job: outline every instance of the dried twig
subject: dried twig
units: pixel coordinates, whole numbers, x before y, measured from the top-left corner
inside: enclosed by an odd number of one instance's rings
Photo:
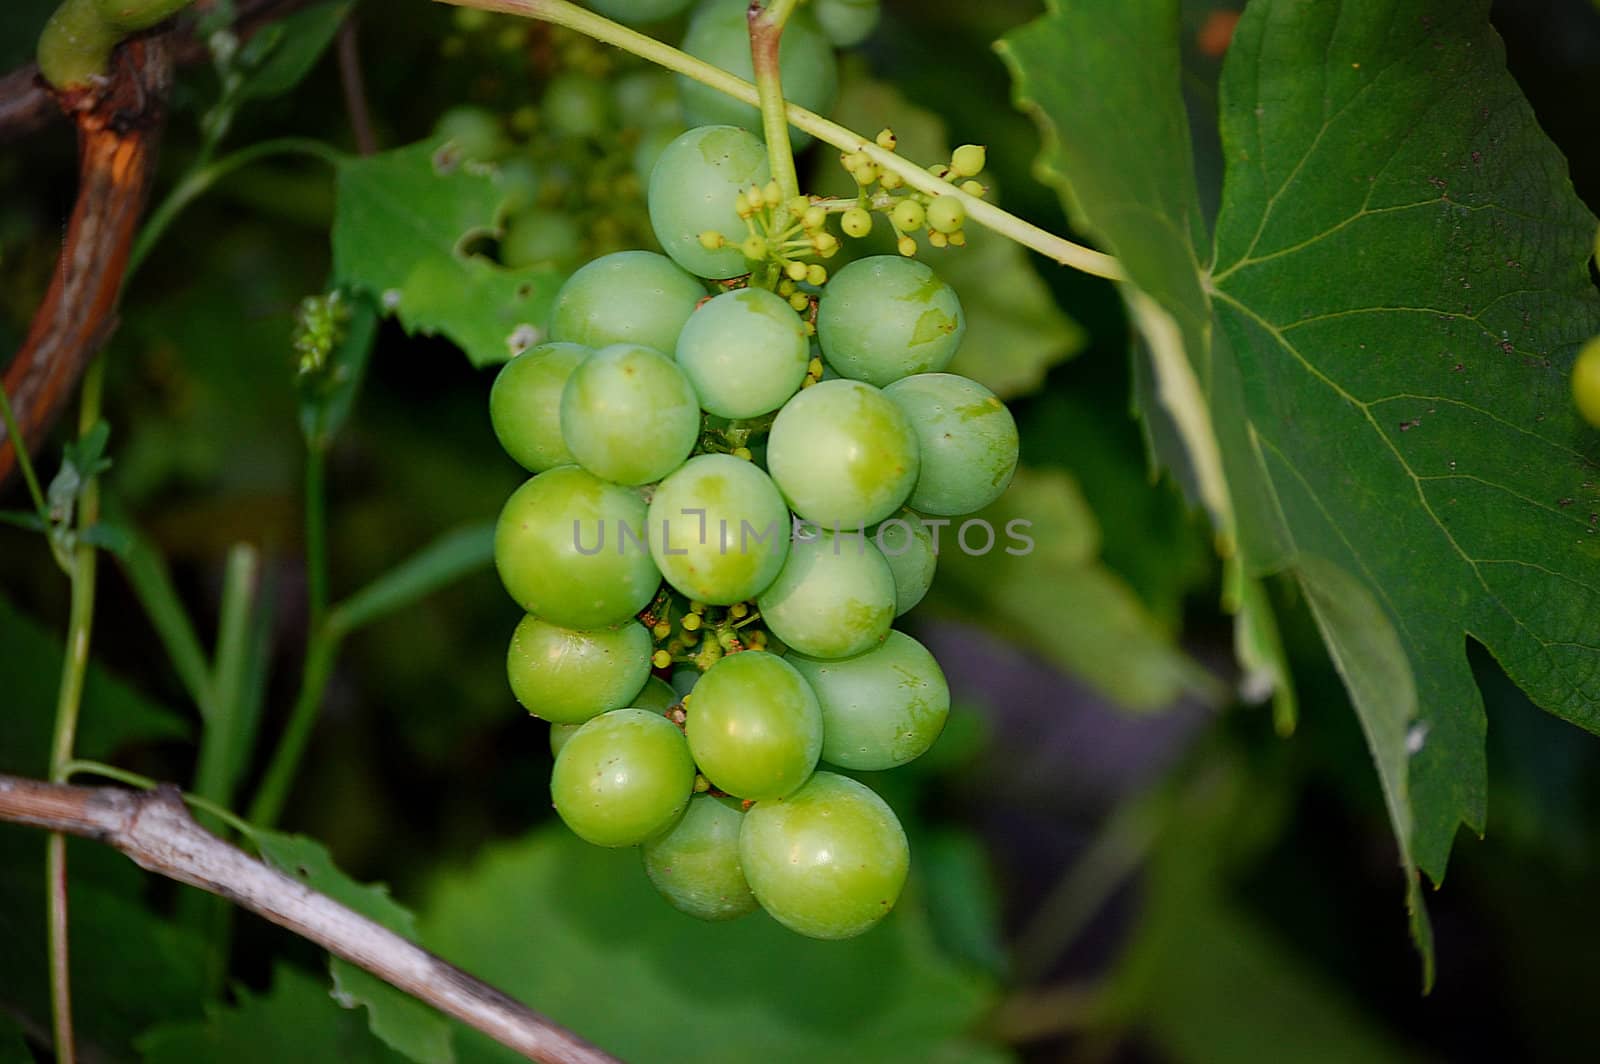
[[[297,880],[263,864],[203,829],[190,815],[178,791],[167,786],[147,793],[112,787],[84,787],[50,783],[0,774],[0,820],[86,837],[109,844],[147,870],[216,894],[317,944],[531,1059],[559,1064],[615,1064],[612,1057],[500,991]]]

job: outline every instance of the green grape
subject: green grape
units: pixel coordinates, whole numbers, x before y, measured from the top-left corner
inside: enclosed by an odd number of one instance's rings
[[[573,464],[574,460],[560,435],[559,414],[562,391],[573,369],[589,355],[588,349],[573,343],[544,343],[531,348],[504,365],[496,377],[489,398],[491,424],[501,445],[512,458],[531,472],[538,473],[559,465]]]
[[[668,683],[652,675],[642,689],[622,708],[635,708],[663,714],[682,699]],[[581,723],[552,723],[549,735],[550,746],[552,755],[558,755],[568,739],[581,727]]]
[[[542,182],[538,168],[532,159],[524,154],[517,154],[501,162],[498,168],[497,179],[503,191],[501,211],[508,215],[513,216],[527,210],[535,205],[538,199]],[[459,12],[479,9],[457,9]]]
[[[674,350],[680,330],[706,293],[699,282],[663,255],[642,251],[621,251],[598,258],[577,270],[562,286],[555,299],[549,333],[551,340],[574,342],[596,349],[615,343],[636,343],[669,355]]]
[[[817,696],[824,722],[822,760],[844,768],[865,771],[888,770],[923,755],[940,735],[948,716],[950,698],[946,680],[932,654],[912,637],[893,630],[880,646],[845,660],[821,660],[792,653],[787,659],[808,682]]]
[[[968,378],[948,373],[927,373],[905,378],[885,387],[883,394],[902,410],[918,436],[921,467],[909,501],[916,510],[939,516],[954,516],[976,512],[997,499],[1010,483],[1018,461],[1018,434],[1013,417],[1003,402],[984,386]]]
[[[799,791],[781,800],[759,802],[746,813],[740,836],[740,861],[750,887],[763,908],[779,922],[800,934],[823,939],[845,939],[861,934],[883,919],[897,901],[909,870],[909,849],[902,827],[891,809],[869,788],[851,778],[819,771]]]
[[[1574,363],[1572,373],[1572,389],[1575,403],[1582,418],[1595,428],[1600,428],[1600,337],[1594,337],[1584,344]]]
[[[563,390],[560,407],[561,434],[580,465],[595,475],[619,484],[636,485],[657,481],[683,463],[698,440],[701,416],[692,387],[680,368],[666,356],[650,348],[621,342],[596,351],[573,370]]]
[[[688,7],[691,0],[584,0],[586,6],[605,16],[630,25],[637,25],[669,18]]]
[[[516,627],[508,653],[508,673],[511,689],[520,704],[535,716],[557,723],[581,723],[600,713],[629,705],[629,700],[649,676],[652,636],[638,621],[629,621],[620,627],[579,631],[560,627],[528,614]]]
[[[683,126],[676,124],[666,124],[648,128],[641,134],[632,154],[632,165],[635,176],[647,189],[655,166],[669,145],[684,132]]]
[[[935,197],[928,206],[926,213],[926,219],[930,228],[937,232],[948,234],[958,231],[965,222],[965,209],[960,199],[953,195],[948,194]]]
[[[880,549],[893,575],[896,593],[896,617],[901,616],[916,606],[923,598],[931,586],[937,566],[937,555],[932,532],[915,512],[904,509],[871,530],[872,542]]]
[[[528,612],[565,627],[588,629],[620,624],[649,604],[660,584],[660,573],[644,549],[629,549],[625,539],[643,542],[647,506],[637,491],[605,482],[576,466],[560,466],[533,477],[513,493],[500,513],[495,532],[495,563],[502,581],[512,598]]]
[[[697,668],[691,665],[686,665],[673,670],[671,677],[671,685],[680,697],[690,695],[702,674]]]
[[[652,884],[674,907],[687,914],[708,921],[724,921],[744,916],[759,907],[746,881],[739,863],[739,838],[744,815],[738,800],[704,794],[694,796],[682,817],[671,829],[646,842],[642,848],[645,870]]]
[[[775,411],[800,389],[809,363],[811,349],[803,321],[782,297],[761,288],[744,288],[717,295],[692,315],[679,337],[675,357],[692,384],[704,411],[730,419],[752,418]]]
[[[837,97],[839,80],[833,48],[808,10],[800,9],[791,16],[782,35],[779,62],[785,100],[825,116]],[[745,0],[707,0],[696,9],[681,45],[682,50],[750,82],[754,77]],[[735,100],[700,83],[680,76],[678,82],[685,113],[691,125],[728,124],[760,132],[761,122],[758,108]],[[791,145],[797,150],[810,142],[810,136],[790,127]]]
[[[904,503],[917,479],[919,464],[916,434],[899,409],[874,387],[854,380],[828,380],[802,390],[780,410],[768,439],[768,471],[793,510],[803,518],[825,528],[852,529],[868,526],[890,515]]]
[[[869,36],[878,23],[881,11],[879,0],[816,0],[814,14],[823,32],[836,47],[850,47],[858,44]]]
[[[575,265],[582,253],[582,233],[576,221],[566,212],[532,207],[512,217],[500,242],[500,260],[508,268],[546,265],[565,271]]]
[[[965,330],[964,314],[955,291],[922,262],[898,256],[875,256],[854,261],[833,275],[822,291],[817,320],[818,339],[830,364],[843,376],[882,387],[910,374],[942,371],[954,357]]]
[[[765,626],[793,650],[817,658],[844,658],[862,653],[884,641],[895,615],[896,593],[892,573],[882,554],[862,532],[839,535],[825,532],[796,537],[777,579],[757,599]]]
[[[686,735],[696,764],[711,783],[728,794],[753,800],[783,797],[796,789],[812,774],[823,743],[823,725],[816,696],[797,671],[781,658],[763,651],[744,651],[720,659],[698,681],[687,705]]]
[[[764,142],[746,130],[728,124],[697,127],[675,138],[660,154],[649,177],[648,206],[653,231],[666,253],[678,264],[696,275],[721,280],[748,272],[749,267],[738,243],[748,228],[735,209],[740,192],[752,185],[765,186],[771,174]],[[699,239],[707,231],[721,234],[733,243],[728,246],[708,250]]]
[[[540,103],[540,112],[549,128],[557,134],[573,137],[600,137],[611,131],[613,124],[611,95],[603,82],[579,73],[569,72],[557,76],[548,83]]]
[[[726,454],[707,454],[692,458],[658,485],[648,511],[649,545],[652,557],[668,583],[688,598],[715,605],[730,605],[754,597],[775,580],[789,549],[791,524],[788,509],[768,476],[752,463]]]
[[[512,146],[502,128],[498,117],[483,108],[465,105],[449,109],[441,116],[434,127],[434,138],[440,140],[447,140],[453,143],[465,159],[485,162],[494,161],[509,153]]]
[[[576,835],[595,845],[613,847],[636,845],[671,826],[683,811],[694,789],[695,768],[682,732],[662,715],[629,707],[594,717],[567,739],[556,758],[551,780],[551,795],[558,814]]]
[[[638,128],[651,129],[664,126],[682,127],[682,112],[672,75],[662,70],[649,69],[629,72],[618,77],[614,83],[612,91],[615,109],[627,125]]]

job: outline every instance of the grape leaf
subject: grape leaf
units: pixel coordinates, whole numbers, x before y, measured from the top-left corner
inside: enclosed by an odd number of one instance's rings
[[[319,980],[283,963],[274,967],[271,989],[260,996],[241,988],[236,991],[236,1003],[232,1007],[208,1006],[205,1021],[163,1024],[142,1035],[137,1042],[144,1064],[279,1064],[296,1061],[341,1061],[350,1064],[380,1064],[404,1059],[386,1049],[363,1030],[358,1018],[334,1004]]]
[[[922,909],[909,893],[882,926],[849,942],[820,942],[793,935],[760,913],[728,924],[706,924],[676,912],[650,888],[635,850],[604,850],[584,844],[557,825],[516,842],[498,845],[473,867],[451,874],[438,884],[423,912],[427,940],[443,955],[629,1061],[645,1064],[690,1056],[700,1064],[833,1060],[912,1061],[996,1060],[997,1050],[963,1038],[993,999],[990,982],[955,966],[933,947]],[[458,1040],[463,1061],[515,1060],[515,1056],[471,1031]]]
[[[541,338],[562,275],[543,266],[509,270],[470,250],[473,242],[494,233],[504,194],[496,172],[461,160],[449,149],[426,142],[340,163],[332,238],[335,281],[369,294],[384,310],[396,314],[408,331],[446,335],[478,366],[500,363]]]
[[[239,100],[268,99],[289,92],[309,73],[331,42],[353,4],[353,0],[327,0],[273,21],[250,37],[239,53],[240,82],[235,91]]]
[[[967,230],[967,247],[937,251],[924,246],[919,253],[959,293],[966,316],[967,332],[949,371],[974,378],[1008,399],[1037,390],[1049,368],[1079,353],[1087,339],[1081,327],[1060,310],[1021,246],[974,226]],[[870,78],[859,67],[847,66],[833,117],[844,126],[859,129],[893,128],[899,153],[921,162],[949,161],[951,146],[942,118],[910,102],[894,86]],[[819,154],[810,188],[851,196],[856,186],[831,152]],[[879,216],[874,228],[878,240],[867,245],[876,253],[895,254],[887,223]]]
[[[1478,639],[1546,710],[1600,731],[1600,660],[1592,620],[1600,603],[1600,440],[1580,428],[1565,391],[1576,343],[1600,328],[1600,306],[1585,271],[1595,221],[1573,196],[1564,165],[1509,76],[1483,0],[1341,0],[1315,4],[1255,0],[1241,19],[1223,74],[1221,127],[1227,170],[1213,253],[1206,251],[1178,86],[1173,0],[1059,5],[1001,45],[1020,97],[1044,128],[1047,170],[1081,221],[1123,260],[1135,287],[1129,296],[1162,384],[1164,416],[1225,543],[1248,578],[1283,570],[1300,577],[1372,744],[1405,866],[1441,880],[1457,825],[1483,829],[1486,805],[1482,705],[1466,660],[1466,637]],[[1337,608],[1359,586],[1376,608]],[[1407,672],[1417,695],[1413,721],[1401,680]]]
[[[451,1028],[437,1012],[368,972],[340,958],[330,956],[335,998],[347,1008],[367,1007],[371,1031],[385,1043],[421,1064],[450,1064],[455,1058],[451,1043]],[[266,862],[407,938],[416,939],[415,918],[411,912],[394,901],[384,885],[361,885],[338,868],[324,845],[302,836],[289,835],[254,828],[249,836]]]
[[[943,527],[938,541],[939,563],[932,601],[941,609],[966,615],[1036,651],[1130,708],[1151,710],[1169,707],[1185,692],[1216,700],[1216,681],[1174,645],[1174,633],[1151,616],[1125,582],[1099,560],[1100,528],[1072,478],[1063,471],[1022,468],[1001,500],[973,517],[994,531],[994,544],[985,551],[988,535],[979,524],[964,532],[967,522],[956,520]]]

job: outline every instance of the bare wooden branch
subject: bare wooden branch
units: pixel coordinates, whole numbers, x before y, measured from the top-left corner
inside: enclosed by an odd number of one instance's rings
[[[533,1060],[562,1064],[616,1064],[611,1056],[500,991],[349,908],[253,858],[203,829],[190,815],[178,791],[168,786],[147,793],[112,787],[79,787],[0,774],[0,820],[91,838],[113,846],[147,870],[220,896],[313,942]]]

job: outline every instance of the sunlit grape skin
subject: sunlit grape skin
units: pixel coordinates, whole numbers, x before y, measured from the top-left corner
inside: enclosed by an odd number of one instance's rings
[[[896,594],[896,617],[904,615],[921,601],[931,586],[937,567],[937,555],[932,532],[916,513],[908,509],[903,509],[877,526],[871,533],[872,542],[879,547],[893,575]]]
[[[881,643],[889,632],[896,608],[896,593],[892,573],[881,553],[865,536],[808,532],[805,538],[797,537],[776,580],[757,599],[767,629],[793,649],[816,658],[839,658],[857,655]]]
[[[721,921],[734,919],[754,911],[758,906],[742,872],[738,857],[739,837],[744,815],[738,800],[704,794],[693,796],[683,816],[667,831],[647,841],[642,848],[645,870],[652,884],[678,910],[703,920]]]
[[[593,717],[566,741],[556,759],[551,781],[551,793],[557,812],[575,834],[596,845],[611,847],[635,845],[670,826],[685,807],[694,787],[695,768],[682,732],[662,715],[630,707]]]
[[[820,30],[810,11],[802,7],[791,16],[785,27],[780,46],[780,66],[784,95],[787,101],[822,115],[831,109],[838,92],[838,73],[833,47]],[[710,0],[697,8],[681,44],[682,50],[748,81],[754,78],[745,0]],[[680,76],[678,82],[685,113],[691,125],[719,123],[737,125],[756,132],[761,129],[761,117],[755,106],[741,102],[696,81]],[[790,126],[790,144],[797,149],[809,144],[810,136]]]
[[[823,761],[845,768],[866,771],[888,770],[923,755],[942,732],[950,706],[949,691],[944,676],[932,654],[911,636],[892,630],[883,644],[856,657],[840,660],[821,660],[793,654],[786,658],[806,679],[817,696],[824,717]]]
[[[965,331],[965,316],[955,291],[922,262],[898,256],[873,256],[850,263],[831,276],[818,303],[817,336],[828,362],[844,377],[863,381],[881,388],[911,374],[943,371],[954,357]]]
[[[938,516],[956,516],[976,512],[996,500],[1009,486],[1018,461],[1018,435],[1014,419],[1003,402],[984,386],[964,376],[946,373],[927,373],[901,379],[884,389],[884,394],[904,412],[918,437],[921,468],[908,503],[917,510]]]
[[[505,364],[496,377],[489,400],[492,426],[501,445],[512,458],[532,473],[575,462],[560,434],[559,414],[561,393],[571,372],[589,353],[589,349],[576,344],[544,343],[531,348]]]
[[[793,510],[806,520],[827,528],[853,529],[869,526],[889,516],[907,499],[915,483],[920,466],[915,433],[899,409],[872,386],[853,380],[828,380],[805,389],[786,404],[776,418],[768,440],[767,458],[769,472]]]
[[[635,343],[669,355],[675,348],[678,334],[706,292],[699,281],[662,255],[643,251],[621,251],[593,260],[571,275],[558,291],[551,317],[549,339],[577,343],[596,350],[614,343]]]
[[[740,861],[754,895],[767,912],[791,930],[819,939],[846,939],[865,932],[890,912],[904,885],[909,866],[909,850],[902,827],[892,811],[873,791],[857,781],[830,772],[818,772],[798,791],[784,799],[756,803],[746,814],[740,837]]]
[[[658,156],[649,175],[648,207],[652,227],[663,249],[678,265],[698,276],[716,279],[734,277],[750,269],[737,244],[747,227],[736,211],[737,198],[747,187],[765,185],[770,176],[769,158],[763,142],[749,131],[730,124],[695,127],[673,139]],[[708,250],[699,239],[705,231],[722,234],[734,244]]]
[[[534,715],[556,723],[580,723],[600,713],[626,706],[650,674],[651,634],[635,620],[614,628],[583,630],[565,629],[528,614],[516,627],[508,652],[508,677],[513,693],[521,705]]]
[[[616,549],[619,532],[625,524],[642,543],[647,506],[636,490],[608,483],[575,466],[561,466],[537,475],[514,492],[501,511],[495,530],[495,564],[509,595],[526,611],[565,627],[584,629],[620,624],[649,603],[660,583],[660,574],[646,550]]]
[[[679,336],[675,358],[691,382],[702,407],[711,414],[732,419],[752,418],[775,411],[800,389],[810,360],[810,346],[802,319],[781,296],[758,288],[744,288],[715,296],[692,315]]]
[[[763,651],[745,651],[723,658],[707,670],[696,685],[687,707],[686,734],[697,765],[712,784],[726,793],[753,800],[782,797],[801,785],[814,769],[822,746],[822,719],[815,696],[800,674],[782,659]]]
[[[680,700],[680,696],[669,684],[657,677],[651,676],[640,691],[628,700],[624,708],[636,708],[658,713],[664,713]],[[566,724],[552,723],[549,736],[549,741],[552,755],[557,755],[570,737],[581,727],[581,723]]]
[[[752,463],[727,455],[702,455],[692,458],[658,485],[648,511],[649,547],[651,556],[667,581],[684,596],[709,604],[727,605],[754,597],[774,581],[789,550],[791,523],[787,507],[771,479]]]
[[[681,465],[695,445],[700,431],[700,411],[688,379],[669,357],[649,347],[619,343],[597,350],[573,370],[563,390],[560,412],[561,435],[578,463],[593,474],[618,484],[639,485],[656,481]]]

